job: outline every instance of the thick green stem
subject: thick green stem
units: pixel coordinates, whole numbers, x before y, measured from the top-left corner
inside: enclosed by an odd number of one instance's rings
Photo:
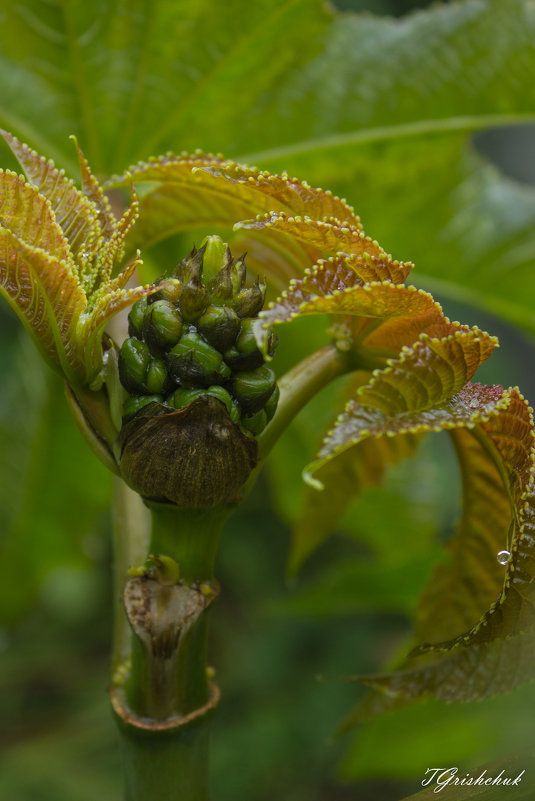
[[[210,702],[195,715],[182,719],[179,723],[172,721],[168,724],[160,724],[125,715],[124,708],[116,693],[111,695],[118,721],[126,776],[125,791],[125,801],[209,801],[208,772],[209,744],[211,713],[217,704],[218,696],[214,688]]]
[[[112,676],[124,666],[130,655],[130,647],[131,631],[125,613],[123,599],[124,588],[128,577],[128,569],[132,566],[144,563],[148,551],[151,529],[150,514],[138,494],[133,491],[120,479],[113,478],[113,521],[114,543],[113,586],[114,601],[113,605],[114,623],[112,658],[111,662]],[[121,683],[119,678],[114,683]]]
[[[207,633],[208,609],[219,593],[214,577],[214,563],[220,532],[233,507],[227,506],[203,510],[184,509],[170,504],[147,503],[153,521],[149,551],[157,561],[163,557],[166,564],[178,563],[181,578],[149,569],[137,571],[125,584],[124,599],[127,616],[132,630],[129,667],[115,672],[118,682],[112,690],[112,703],[118,719],[127,770],[127,801],[155,798],[161,801],[207,801],[208,730],[210,714],[217,703],[218,693],[207,677]],[[124,557],[117,560],[124,565]]]

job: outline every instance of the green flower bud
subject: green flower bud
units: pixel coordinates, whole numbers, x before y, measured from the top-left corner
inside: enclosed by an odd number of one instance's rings
[[[233,287],[233,291],[235,295],[244,287],[246,279],[247,271],[245,263],[245,256],[242,256],[232,265],[230,274]]]
[[[243,360],[243,355],[233,346],[227,350],[223,353],[223,357],[226,364],[233,370],[239,369],[240,362]]]
[[[203,269],[203,264],[204,248],[198,250],[194,247],[188,256],[180,262],[175,271],[175,275],[180,281],[183,286],[193,281],[196,285],[201,282]]]
[[[167,403],[177,409],[183,408],[187,406],[196,399],[207,394],[206,389],[188,389],[180,387],[171,394],[166,400]]]
[[[151,395],[131,396],[127,398],[123,406],[123,417],[126,418],[132,417],[144,407],[151,403],[155,402],[162,403],[163,399],[161,395],[155,394]]]
[[[160,354],[177,343],[182,333],[182,319],[180,313],[170,301],[166,300],[158,300],[150,305],[144,319],[143,328],[143,338],[153,352]]]
[[[128,484],[146,498],[199,509],[236,501],[257,460],[257,446],[254,437],[262,431],[275,412],[279,393],[273,371],[264,365],[264,355],[258,347],[253,332],[256,318],[264,302],[265,288],[259,281],[246,287],[247,274],[244,257],[234,261],[228,247],[217,237],[210,237],[179,264],[172,279],[163,279],[152,296],[135,304],[130,314],[130,333],[134,335],[122,347],[119,359],[119,372],[122,384],[131,395],[124,405],[123,423],[117,445],[121,473]],[[271,356],[277,340],[271,335],[266,350]]]
[[[249,370],[260,366],[264,363],[264,359],[263,355],[258,347],[253,330],[255,319],[243,319],[240,333],[235,342],[235,347],[241,357],[235,357],[233,366],[239,370]]]
[[[253,330],[257,318],[243,320],[240,333],[233,347],[224,352],[224,360],[233,370],[237,371],[250,370],[262,365],[264,362],[264,356],[257,345]],[[269,356],[272,356],[278,343],[278,339],[271,331],[268,336],[267,352]]]
[[[155,394],[164,394],[168,382],[166,366],[164,360],[160,358],[153,358],[150,363],[145,378],[145,385],[148,391],[149,392]]]
[[[267,401],[264,408],[267,416],[267,420],[270,421],[273,417],[275,413],[277,408],[280,395],[280,390],[277,383],[271,395]]]
[[[178,303],[182,290],[182,286],[179,280],[175,278],[164,278],[161,282],[161,287],[157,293],[156,291],[153,295],[149,296],[149,304],[160,300],[164,300],[168,301],[174,305]]]
[[[205,280],[210,279],[217,274],[222,267],[224,263],[232,260],[229,247],[219,236],[213,235],[205,237],[201,245],[201,250],[204,250],[203,265],[203,272]]]
[[[239,317],[244,318],[256,317],[262,308],[265,300],[265,284],[260,284],[258,278],[253,286],[242,289],[233,299],[232,305]]]
[[[231,372],[229,368],[223,361],[222,355],[208,343],[197,332],[191,331],[182,336],[180,340],[166,356],[166,360],[170,376],[174,381],[187,387],[206,386],[220,382],[230,378]]]
[[[219,400],[224,404],[233,423],[239,423],[241,411],[238,405],[233,399],[227,390],[217,384],[209,387],[207,393]]]
[[[267,424],[268,420],[265,410],[261,409],[261,410],[251,415],[246,415],[242,416],[241,421],[242,428],[243,428],[255,435],[259,434],[263,431]]]
[[[231,308],[226,306],[210,305],[197,322],[197,327],[206,340],[220,351],[224,351],[232,345],[236,338],[240,329],[240,320],[237,315]]]
[[[230,301],[233,296],[233,286],[231,278],[231,273],[230,266],[226,266],[221,269],[219,273],[211,279],[208,285],[208,289],[211,300],[213,304],[224,304]]]
[[[199,282],[191,281],[183,288],[180,300],[180,308],[183,319],[189,322],[193,322],[201,316],[207,306],[209,299],[207,289]]]
[[[144,317],[148,307],[148,297],[144,297],[134,303],[128,316],[129,325],[128,327],[129,335],[137,337],[141,335],[143,327]]]
[[[251,414],[256,412],[263,408],[273,392],[276,384],[276,378],[275,373],[271,369],[264,365],[254,370],[238,373],[235,378],[233,388],[233,393],[243,409],[246,413]]]
[[[150,352],[148,346],[140,340],[133,337],[124,341],[121,348],[119,358],[119,373],[122,384],[128,391],[134,394],[145,392],[145,377],[151,358]]]

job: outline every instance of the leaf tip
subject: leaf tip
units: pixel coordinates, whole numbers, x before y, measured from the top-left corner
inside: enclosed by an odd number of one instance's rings
[[[318,479],[314,477],[312,472],[319,463],[312,463],[303,470],[302,475],[303,480],[308,486],[317,491],[322,491],[325,489],[325,485]]]

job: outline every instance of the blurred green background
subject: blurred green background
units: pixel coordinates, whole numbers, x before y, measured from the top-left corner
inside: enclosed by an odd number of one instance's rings
[[[213,148],[233,157],[250,154],[260,167],[292,170],[308,180],[345,193],[362,215],[366,229],[398,257],[416,261],[415,283],[432,290],[451,318],[478,325],[501,337],[501,348],[477,376],[486,383],[519,384],[528,397],[535,397],[531,365],[533,354],[535,128],[526,124],[534,115],[535,61],[523,2],[463,0],[404,17],[428,2],[338,0],[339,10],[372,13],[332,21],[324,4],[315,1],[232,3],[97,2],[93,4],[1,0],[0,123],[71,170],[69,133],[76,132],[93,165],[103,174],[124,169],[129,162],[168,149]],[[215,801],[394,801],[417,791],[427,767],[458,765],[462,772],[522,748],[534,738],[532,685],[477,705],[450,706],[431,701],[369,721],[339,739],[332,736],[364,692],[339,677],[385,669],[407,646],[415,603],[459,513],[460,482],[447,437],[435,434],[412,459],[391,470],[384,487],[366,490],[334,534],[306,564],[297,583],[284,581],[292,523],[298,515],[302,494],[301,470],[312,454],[339,386],[315,398],[280,442],[255,491],[229,525],[220,550],[217,573],[224,590],[213,616],[211,656],[224,697],[214,726],[212,772]],[[2,389],[0,400],[0,800],[13,801],[115,801],[121,797],[120,756],[106,693],[111,626],[111,488],[108,474],[88,451],[67,412],[59,380],[45,369],[5,303],[0,308]],[[323,338],[324,321],[302,321],[282,331],[276,366],[280,370]],[[149,275],[189,250],[190,239],[181,237],[152,249],[145,268]],[[13,167],[5,151],[2,164]]]

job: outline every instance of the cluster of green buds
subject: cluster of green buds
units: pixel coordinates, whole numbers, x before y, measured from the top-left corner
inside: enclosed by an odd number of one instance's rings
[[[265,356],[256,343],[253,327],[265,300],[265,287],[259,280],[248,282],[244,257],[233,259],[229,247],[218,237],[208,237],[199,250],[194,249],[178,266],[171,278],[160,278],[158,291],[136,302],[129,315],[129,337],[122,345],[119,356],[119,376],[128,396],[123,406],[123,428],[121,435],[124,442],[136,428],[131,424],[150,417],[159,419],[173,412],[190,410],[179,419],[182,428],[189,419],[190,432],[187,447],[192,454],[191,438],[193,429],[200,426],[206,450],[208,425],[202,425],[198,402],[203,401],[205,419],[216,416],[219,420],[211,430],[226,428],[226,437],[236,439],[236,433],[250,441],[261,433],[276,411],[279,393],[274,371],[265,364]],[[185,503],[181,489],[164,494],[175,502]],[[266,352],[270,357],[276,348],[276,337],[270,336]],[[140,492],[140,481],[128,474],[129,483]],[[175,451],[184,451],[184,444],[177,444]],[[214,453],[221,443],[213,442]],[[231,435],[228,425],[236,427]],[[188,473],[192,472],[191,458]],[[203,472],[208,469],[203,461]],[[226,422],[221,423],[223,412]]]
[[[163,403],[175,409],[183,408],[200,396],[209,395],[223,403],[232,421],[240,426],[245,433],[257,435],[263,430],[275,412],[279,395],[274,372],[264,364],[264,357],[257,345],[253,330],[254,321],[264,304],[265,288],[258,279],[250,286],[246,285],[247,274],[244,257],[234,261],[229,248],[217,237],[210,237],[206,243],[179,264],[171,280],[166,280],[159,291],[134,303],[129,318],[129,337],[122,345],[119,360],[121,382],[129,394],[123,408],[124,417],[129,418],[151,402]],[[269,355],[273,354],[276,343],[272,336],[269,346]]]

